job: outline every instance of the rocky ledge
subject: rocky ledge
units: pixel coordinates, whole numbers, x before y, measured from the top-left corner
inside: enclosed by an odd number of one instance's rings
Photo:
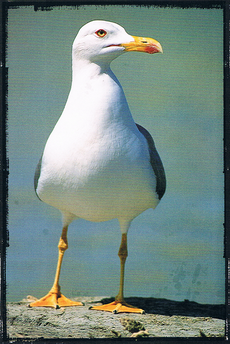
[[[11,302],[7,303],[7,332],[11,342],[12,343],[18,339],[27,339],[72,338],[112,338],[143,337],[218,337],[224,338],[225,332],[225,305],[209,305],[200,304],[186,300],[180,302],[163,299],[147,298],[126,298],[127,304],[128,303],[145,310],[146,314],[128,314],[122,313],[116,314],[92,310],[88,310],[90,306],[107,303],[115,300],[111,298],[93,297],[82,297],[77,299],[77,301],[82,301],[84,306],[55,309],[51,308],[29,308],[28,304],[32,297],[28,297],[19,302]]]

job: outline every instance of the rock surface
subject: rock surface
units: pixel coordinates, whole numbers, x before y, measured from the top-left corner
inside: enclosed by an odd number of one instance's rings
[[[8,336],[11,340],[22,338],[26,339],[71,338],[105,338],[152,337],[224,337],[225,333],[225,322],[224,305],[204,305],[186,300],[183,302],[172,301],[164,299],[146,298],[127,298],[126,301],[130,304],[145,309],[146,313],[142,314],[121,313],[117,314],[92,310],[88,310],[90,306],[110,302],[114,299],[95,297],[81,297],[76,301],[82,301],[86,305],[75,307],[69,307],[57,309],[49,308],[28,308],[28,298],[18,302],[7,303],[7,330]]]

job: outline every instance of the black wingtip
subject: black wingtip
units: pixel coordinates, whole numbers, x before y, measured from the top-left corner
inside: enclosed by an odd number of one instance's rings
[[[40,177],[41,171],[42,157],[41,157],[37,165],[34,176],[34,189],[37,196],[40,200],[41,200],[38,195],[37,191],[38,183]]]

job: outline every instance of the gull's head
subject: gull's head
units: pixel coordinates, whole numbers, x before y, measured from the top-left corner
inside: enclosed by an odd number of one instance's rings
[[[162,48],[159,42],[151,38],[131,36],[127,33],[123,27],[115,23],[97,20],[88,23],[80,29],[73,43],[73,58],[78,60],[81,59],[87,60],[91,62],[98,62],[103,61],[109,63],[117,57],[127,51],[138,51],[152,54],[162,52]]]

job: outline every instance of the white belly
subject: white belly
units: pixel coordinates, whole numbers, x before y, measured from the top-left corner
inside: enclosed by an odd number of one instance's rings
[[[111,131],[104,131],[102,137],[96,137],[89,133],[90,140],[82,134],[81,138],[74,139],[74,135],[69,134],[67,137],[60,137],[57,141],[57,136],[51,134],[44,151],[41,173],[38,184],[37,192],[41,200],[57,208],[63,212],[71,213],[77,217],[92,221],[104,221],[116,218],[120,219],[131,220],[148,208],[155,208],[158,203],[158,198],[155,192],[156,180],[150,165],[147,145],[140,135],[129,131],[126,128],[116,135]]]

